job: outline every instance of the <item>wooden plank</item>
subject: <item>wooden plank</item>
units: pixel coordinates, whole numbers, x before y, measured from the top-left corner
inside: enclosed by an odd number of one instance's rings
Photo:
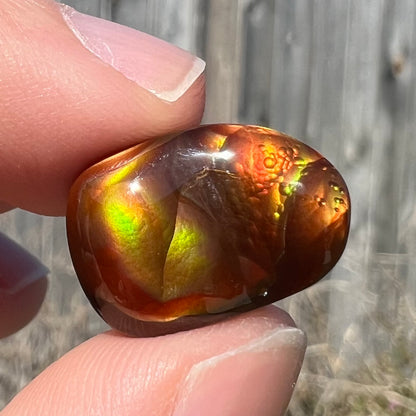
[[[101,0],[111,4],[112,20],[116,22],[139,30],[146,31],[147,4],[146,0],[117,0],[113,2],[107,0]]]
[[[238,93],[239,103],[239,121],[243,123],[250,124],[270,125],[270,97],[272,89],[270,84],[272,67],[273,49],[274,0],[251,1],[243,10],[242,33],[242,50],[241,79]]]
[[[143,31],[170,42],[182,48],[197,54],[202,54],[204,19],[201,10],[204,6],[203,0],[182,0],[179,7],[177,1],[165,0],[125,0],[115,2],[112,7],[112,12],[113,20],[117,22]]]
[[[302,140],[307,140],[306,129],[308,114],[311,78],[313,26],[313,2],[305,0],[295,0],[291,2],[284,0],[276,0],[274,19],[273,48],[270,50],[273,58],[272,63],[272,74],[269,84],[271,90],[270,99],[270,122],[272,126]]]
[[[242,48],[242,17],[244,13],[244,2],[237,0],[232,0],[225,2],[221,0],[210,0],[207,5],[206,47],[205,56],[207,63],[207,102],[204,121],[208,123],[215,122],[238,122],[239,91],[241,76]]]
[[[314,147],[323,152],[330,160],[334,160],[337,153],[337,144],[336,140],[340,137],[341,131],[339,122],[341,113],[342,88],[344,77],[344,60],[347,33],[349,1],[337,2],[327,0],[314,3],[313,12],[312,54],[310,68],[311,85],[308,105],[309,107],[307,125],[307,141]]]
[[[414,117],[412,100],[414,99],[414,75],[410,70],[410,52],[413,48],[414,30],[416,4],[410,0],[401,2],[386,2],[384,13],[384,23],[382,35],[382,49],[381,76],[379,80],[379,116],[376,123],[382,126],[377,144],[380,148],[380,165],[373,166],[373,171],[377,176],[380,193],[384,197],[383,204],[378,203],[375,196],[372,201],[372,216],[375,220],[374,238],[376,242],[375,250],[383,252],[395,252],[398,248],[398,210],[401,184],[404,174],[406,155],[415,146],[407,139],[410,128],[414,127]],[[380,166],[386,166],[386,170],[382,171]]]
[[[80,12],[99,17],[105,17],[102,15],[103,9],[103,5],[107,7],[105,7],[108,11],[108,1],[106,0],[92,0],[87,1],[81,0],[71,0],[64,3],[74,8]]]

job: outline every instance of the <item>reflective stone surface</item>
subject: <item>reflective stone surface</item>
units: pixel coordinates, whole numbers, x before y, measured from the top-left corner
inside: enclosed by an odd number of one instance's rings
[[[213,125],[198,128],[172,137],[146,142],[103,161],[84,172],[72,187],[68,209],[67,222],[68,238],[73,262],[83,288],[94,307],[112,327],[134,336],[158,335],[199,326],[221,319],[228,314],[247,310],[273,302],[306,288],[320,279],[335,265],[345,246],[349,228],[350,204],[347,188],[341,176],[329,162],[313,149],[289,136],[263,127],[231,125]]]

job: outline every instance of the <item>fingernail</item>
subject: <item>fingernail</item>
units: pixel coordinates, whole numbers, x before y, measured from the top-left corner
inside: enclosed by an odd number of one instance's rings
[[[173,416],[198,416],[219,415],[225,416],[238,415],[250,415],[275,416],[284,414],[300,370],[306,346],[306,338],[303,332],[296,328],[285,327],[269,332],[245,345],[194,365],[186,378],[177,398],[175,410]]]
[[[28,252],[23,248],[0,232],[0,295],[13,295],[32,283],[37,280],[45,277],[49,271],[39,260]]]
[[[163,100],[173,102],[177,100],[183,95],[202,73],[205,67],[205,62],[185,51],[159,39],[133,29],[108,21],[80,13],[68,6],[61,5],[60,10],[69,27],[85,47],[104,62],[123,74],[128,78]]]

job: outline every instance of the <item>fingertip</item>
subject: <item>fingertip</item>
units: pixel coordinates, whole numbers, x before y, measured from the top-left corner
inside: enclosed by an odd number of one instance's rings
[[[200,362],[192,367],[179,390],[174,416],[191,416],[197,414],[201,416],[208,416],[212,414],[230,415],[255,415],[270,416],[283,415],[289,402],[296,381],[299,373],[305,350],[305,338],[303,332],[295,328],[280,327],[252,341],[237,348]]]
[[[201,414],[210,409],[205,398],[225,393],[218,404],[229,402],[229,406],[217,411],[223,416],[238,414],[246,397],[247,409],[254,412],[256,403],[273,398],[273,409],[286,407],[299,370],[304,350],[304,336],[301,331],[286,325],[289,321],[287,314],[273,307],[265,307],[204,328],[153,338],[128,338],[114,331],[97,336],[76,348],[52,365],[30,384],[6,407],[4,415],[11,415],[18,410],[19,416],[32,415],[57,414],[64,416],[75,414],[135,414],[174,415]],[[197,387],[205,385],[207,397],[199,395]],[[230,382],[235,383],[235,389],[226,393]],[[277,388],[282,390],[275,399]],[[264,414],[247,412],[241,414]],[[198,413],[189,413],[193,408]],[[225,377],[233,374],[232,379]]]
[[[0,22],[3,28],[1,36],[6,49],[2,52],[11,58],[0,62],[0,70],[2,74],[2,98],[0,102],[0,118],[5,121],[0,127],[0,144],[2,151],[0,158],[0,199],[9,205],[46,215],[65,215],[69,187],[83,170],[108,156],[148,139],[193,127],[199,124],[203,113],[205,76],[200,61],[188,53],[145,34],[94,18],[92,25],[82,17],[84,34],[88,32],[90,39],[99,39],[102,30],[103,38],[112,47],[117,65],[112,65],[97,52],[81,42],[53,2],[52,1],[26,2],[24,8],[13,2],[6,2],[5,10],[12,18]],[[125,42],[118,42],[120,32]],[[54,33],[48,38],[46,33]]]
[[[176,47],[162,40],[125,26],[109,21],[80,13],[68,6],[60,6],[60,10],[68,26],[86,49],[90,51],[102,61],[162,100],[169,102],[174,102],[181,98],[203,72],[205,68],[205,62],[199,58],[182,49]]]
[[[16,293],[6,294],[0,292],[0,338],[4,338],[17,332],[33,320],[39,311],[46,294],[48,284],[46,276],[43,276],[28,284],[18,291]]]
[[[0,233],[0,339],[17,332],[32,320],[38,312],[43,302],[47,288],[47,277],[48,269],[36,258],[2,233]]]

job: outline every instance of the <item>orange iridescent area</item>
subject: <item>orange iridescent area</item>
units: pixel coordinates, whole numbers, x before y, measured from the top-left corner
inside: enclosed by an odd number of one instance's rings
[[[335,265],[345,246],[349,228],[350,212],[347,187],[337,170],[321,155],[303,143],[276,131],[262,127],[233,125],[213,125],[201,127],[169,138],[158,139],[141,144],[103,161],[84,172],[71,189],[67,219],[68,238],[73,262],[83,288],[94,307],[111,326],[131,335],[157,335],[200,326],[222,318],[228,314],[247,310],[270,303],[306,288],[320,279]]]

